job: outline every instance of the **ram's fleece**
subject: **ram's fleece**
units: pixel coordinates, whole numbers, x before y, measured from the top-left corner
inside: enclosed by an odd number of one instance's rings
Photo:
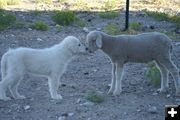
[[[135,62],[146,63],[151,61],[155,61],[161,72],[162,79],[161,82],[161,87],[160,91],[162,92],[166,92],[168,87],[168,72],[170,72],[173,77],[176,89],[176,95],[180,95],[180,85],[179,72],[176,66],[172,63],[170,55],[170,53],[172,49],[172,43],[170,39],[165,35],[161,33],[156,32],[146,33],[135,35],[125,35],[111,36],[99,31],[93,31],[89,33],[88,34],[86,40],[86,41],[88,45],[89,52],[94,52],[98,49],[100,49],[109,56],[112,62],[112,80],[110,89],[108,93],[113,93],[113,95],[118,95],[122,92],[121,82],[123,74],[123,65],[128,62]]]
[[[65,69],[72,58],[78,55],[86,53],[86,49],[84,45],[76,38],[72,36],[68,36],[61,42],[60,43],[49,48],[41,49],[23,48],[19,48],[10,50],[3,55],[2,57],[1,64],[2,80],[0,83],[0,99],[4,100],[8,100],[11,98],[6,96],[6,92],[8,87],[14,99],[21,99],[25,98],[25,97],[19,94],[17,89],[20,82],[23,78],[24,74],[29,73],[37,75],[46,77],[48,78],[49,90],[52,98],[55,99],[62,99],[61,95],[57,93],[58,88],[60,84],[59,80],[65,70]]]

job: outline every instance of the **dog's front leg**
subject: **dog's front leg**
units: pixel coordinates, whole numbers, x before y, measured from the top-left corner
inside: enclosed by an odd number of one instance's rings
[[[115,88],[116,80],[116,76],[115,71],[116,73],[116,67],[115,63],[112,63],[112,77],[110,89],[109,88],[108,94],[112,94]]]
[[[119,95],[120,95],[120,94],[122,91],[122,85],[121,87],[122,78],[123,74],[122,76],[123,72],[123,64],[121,63],[117,63],[116,66],[116,78],[115,91],[114,89],[113,95],[116,95],[114,96]]]
[[[61,95],[57,93],[59,85],[59,77],[58,77],[52,76],[54,77],[48,78],[49,89],[51,96],[52,99],[58,99],[56,100],[62,99],[62,96]]]

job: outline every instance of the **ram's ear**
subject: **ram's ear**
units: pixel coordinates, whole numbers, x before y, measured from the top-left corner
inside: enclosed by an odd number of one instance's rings
[[[101,35],[97,35],[96,44],[99,49],[103,48],[102,47],[102,36]]]

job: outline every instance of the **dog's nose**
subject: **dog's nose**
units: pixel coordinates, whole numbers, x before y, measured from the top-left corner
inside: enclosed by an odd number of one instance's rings
[[[88,51],[88,48],[85,48],[86,51]]]

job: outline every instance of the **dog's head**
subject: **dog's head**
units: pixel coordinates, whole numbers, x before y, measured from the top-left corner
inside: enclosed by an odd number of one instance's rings
[[[79,39],[73,36],[69,36],[64,39],[66,42],[66,47],[74,54],[86,54],[87,53],[87,49],[84,44],[81,43]]]
[[[91,31],[91,32],[87,34],[86,41],[88,47],[88,51],[91,53],[95,52],[97,49],[101,49],[102,47],[102,37],[100,33],[101,32],[95,31]]]

